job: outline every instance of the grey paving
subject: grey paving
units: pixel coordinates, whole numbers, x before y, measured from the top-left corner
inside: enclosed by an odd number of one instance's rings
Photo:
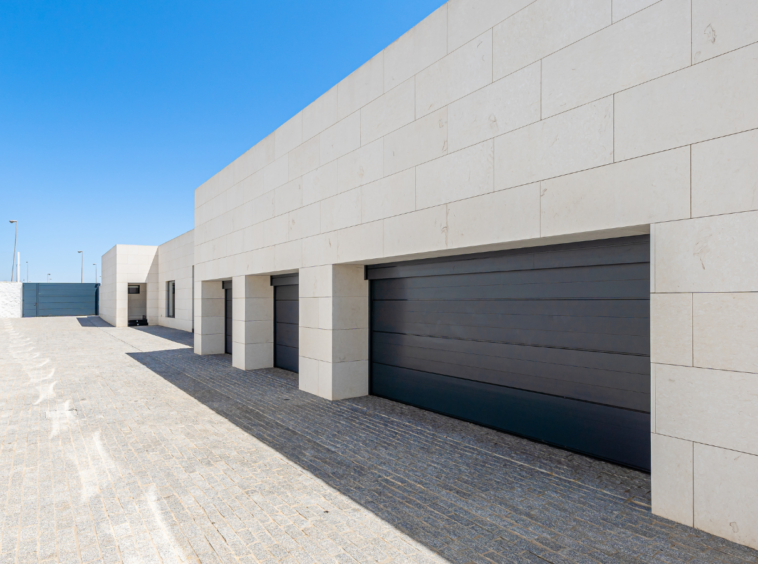
[[[757,552],[651,515],[649,507],[649,476],[405,406],[372,397],[333,403],[299,392],[295,375],[278,369],[244,372],[232,368],[228,355],[198,357],[191,352],[191,334],[159,327],[115,329],[94,318],[0,320],[0,520],[0,562],[283,562],[392,562],[515,563],[758,562]]]

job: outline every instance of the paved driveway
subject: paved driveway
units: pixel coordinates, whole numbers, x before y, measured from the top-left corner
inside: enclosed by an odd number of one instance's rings
[[[482,562],[703,562],[758,562],[757,552],[652,516],[649,509],[649,476],[376,398],[365,398],[333,403],[299,392],[295,375],[279,370],[244,372],[232,368],[229,356],[198,357],[190,351],[191,335],[165,328],[113,329],[95,318],[0,320],[0,473],[2,533],[0,563],[13,562]]]

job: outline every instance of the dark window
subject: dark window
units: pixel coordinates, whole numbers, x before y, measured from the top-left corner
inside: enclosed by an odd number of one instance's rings
[[[166,316],[170,318],[175,318],[175,298],[176,300],[175,291],[175,281],[167,281],[167,301]]]
[[[138,285],[128,285],[128,294],[140,294],[140,286]]]

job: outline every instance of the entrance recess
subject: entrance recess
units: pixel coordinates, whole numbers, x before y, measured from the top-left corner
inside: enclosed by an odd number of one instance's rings
[[[650,470],[650,279],[649,236],[642,236],[367,267],[371,288],[371,393],[642,470]]]

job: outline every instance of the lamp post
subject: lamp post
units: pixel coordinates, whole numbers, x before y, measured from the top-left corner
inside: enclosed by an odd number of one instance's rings
[[[95,266],[95,283],[97,283],[97,264],[95,263],[93,263],[93,266]]]
[[[81,251],[76,251],[81,254],[81,278],[80,282],[83,283],[83,251],[79,250]]]
[[[12,283],[13,279],[13,273],[15,269],[16,254],[17,240],[17,220],[9,220],[10,223],[15,225],[14,248],[13,255],[12,272],[10,280]]]
[[[51,279],[50,278],[51,274],[49,272],[47,275],[48,279],[47,277],[47,282],[50,282]]]

